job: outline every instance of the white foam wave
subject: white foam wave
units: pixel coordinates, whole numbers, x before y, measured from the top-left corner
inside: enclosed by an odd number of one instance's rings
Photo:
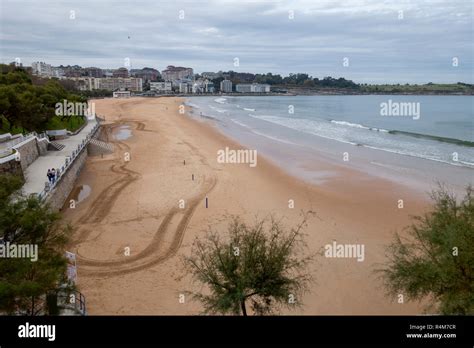
[[[381,151],[402,155],[429,160],[438,162],[448,164],[455,166],[457,166],[466,167],[464,166],[474,167],[474,163],[472,163],[464,161],[456,161],[458,162],[444,160],[430,156],[422,155],[421,154],[407,151],[403,151],[395,150],[367,145],[361,145],[364,147]]]
[[[225,113],[227,110],[228,112],[228,110],[215,107],[211,105],[208,105],[210,108],[220,113]]]
[[[193,103],[188,102],[185,104],[193,108],[199,109],[201,108],[197,105]]]
[[[213,100],[215,101],[214,102],[221,104],[225,104],[227,103],[226,100],[228,99],[224,98],[217,98]]]
[[[283,143],[287,144],[296,145],[300,146],[300,145],[293,142],[282,139],[277,137],[271,136],[267,134],[259,132],[260,131],[252,130],[253,133],[270,139],[273,140]]]
[[[383,132],[387,133],[390,131],[383,129],[376,128],[374,127],[370,127],[355,123],[351,123],[346,121],[343,121],[331,120],[331,123],[357,128],[370,130]]]
[[[283,143],[294,145],[299,145],[299,144],[276,137],[270,135],[254,130],[249,126],[235,119],[231,118],[230,120],[235,123],[243,127],[248,129],[253,133],[270,139],[276,141]]]
[[[250,129],[251,127],[235,119],[231,118],[230,120],[235,123],[245,128],[246,128]]]

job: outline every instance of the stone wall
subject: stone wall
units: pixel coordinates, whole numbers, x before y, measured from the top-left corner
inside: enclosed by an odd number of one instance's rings
[[[14,159],[11,160],[3,163],[0,163],[0,174],[10,174],[17,175],[24,179],[23,171],[21,165],[20,161],[17,161]]]
[[[15,149],[20,153],[22,171],[26,171],[26,168],[38,158],[40,154],[35,137],[33,137],[22,143],[21,143],[13,147]]]
[[[80,173],[86,161],[88,153],[87,150],[87,146],[85,146],[78,156],[74,160],[71,166],[62,174],[60,179],[56,186],[49,194],[46,199],[46,203],[50,204],[51,208],[56,211],[60,210],[63,206],[65,202],[75,185],[76,180]]]
[[[37,140],[37,144],[39,152],[39,155],[42,156],[46,155],[47,151],[48,143],[48,141],[44,138]]]

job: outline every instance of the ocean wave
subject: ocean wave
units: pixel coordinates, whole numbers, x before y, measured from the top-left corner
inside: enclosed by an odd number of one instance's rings
[[[235,119],[231,118],[230,120],[234,123],[239,125],[250,130],[252,133],[265,137],[269,139],[283,143],[294,145],[298,145],[299,147],[299,144],[289,141],[276,137],[263,133],[253,129],[249,126]]]
[[[193,108],[199,109],[201,108],[197,105],[193,103],[188,102],[184,103],[188,106],[189,106]]]
[[[356,146],[361,144],[354,142],[350,141],[337,136],[330,136],[322,134],[324,125],[313,120],[302,119],[296,118],[285,118],[276,116],[268,115],[261,115],[247,114],[250,116],[262,120],[276,124],[298,131],[318,136],[327,139],[334,140],[339,142],[348,144]]]
[[[365,129],[380,132],[388,133],[394,135],[403,135],[412,137],[425,139],[437,141],[447,143],[464,146],[470,147],[474,147],[474,142],[469,141],[460,139],[444,137],[426,134],[406,131],[396,130],[389,130],[366,126],[361,124],[346,122],[348,121],[343,121],[331,120],[331,123],[362,129]]]
[[[249,111],[253,111],[253,112],[257,110],[250,108],[243,108],[244,110]]]
[[[228,99],[224,98],[217,98],[213,100],[215,101],[214,102],[221,104],[225,104],[227,103],[226,100]]]
[[[254,134],[262,136],[267,138],[273,140],[283,143],[292,145],[296,145],[300,146],[302,145],[293,142],[282,139],[277,137],[271,136],[267,134],[259,132],[260,131],[253,130],[252,131]]]
[[[458,145],[470,147],[474,147],[474,142],[469,141],[460,139],[444,137],[425,134],[411,132],[395,130],[390,130],[389,132],[390,134],[399,135],[403,135],[418,138],[426,139],[431,140]]]
[[[220,113],[225,113],[227,111],[229,110],[223,109],[222,109],[212,106],[213,105],[208,105],[210,108]]]
[[[319,122],[314,120],[310,120],[297,118],[284,118],[276,116],[266,116],[249,114],[249,116],[286,127],[294,130],[315,135],[322,138],[328,139],[355,146],[359,146],[381,151],[425,159],[433,161],[440,162],[456,166],[461,166],[473,168],[474,164],[468,161],[463,160],[453,161],[443,159],[441,154],[426,155],[421,151],[414,152],[395,148],[391,149],[384,146],[377,145],[372,142],[377,141],[387,142],[387,144],[393,143],[389,134],[393,134],[392,131],[378,135],[374,132],[372,137],[367,137],[355,140],[349,139],[352,135],[347,128],[343,127],[331,126],[335,122],[329,123]],[[430,136],[426,138],[432,139]],[[399,144],[399,146],[404,144]]]
[[[246,128],[250,129],[251,127],[235,119],[231,118],[230,120],[234,123],[239,125],[245,128]]]
[[[364,129],[381,132],[389,133],[389,131],[384,129],[380,129],[378,128],[365,126],[361,124],[346,122],[348,121],[343,121],[331,120],[331,123],[357,128]]]
[[[474,169],[474,163],[469,162],[465,161],[451,161],[445,160],[431,156],[428,156],[417,153],[405,151],[396,150],[384,148],[373,146],[364,144],[360,146],[362,146],[366,148],[393,153],[397,154],[402,155],[418,158],[434,161],[452,165],[454,166],[469,167],[473,167]]]

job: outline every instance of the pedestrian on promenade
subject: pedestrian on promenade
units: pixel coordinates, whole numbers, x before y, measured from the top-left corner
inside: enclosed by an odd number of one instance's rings
[[[56,180],[56,172],[54,168],[51,170],[52,185],[53,184],[54,184]]]
[[[51,175],[51,170],[49,169],[48,168],[47,175],[49,183],[51,183],[52,180]]]

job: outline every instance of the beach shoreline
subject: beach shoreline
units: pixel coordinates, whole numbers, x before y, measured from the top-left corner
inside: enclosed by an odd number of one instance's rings
[[[291,99],[287,102],[280,98],[270,97],[263,99],[227,97],[210,98],[186,98],[186,104],[192,107],[191,116],[197,119],[210,119],[218,130],[227,136],[254,149],[290,174],[313,184],[318,185],[334,173],[330,168],[344,168],[360,172],[364,175],[372,176],[388,180],[396,184],[401,184],[426,196],[441,184],[458,196],[463,197],[467,184],[473,184],[473,168],[468,161],[472,152],[471,148],[462,146],[453,146],[433,141],[433,136],[424,135],[420,144],[412,137],[400,136],[410,126],[406,121],[385,124],[381,117],[372,109],[363,108],[351,97],[334,99],[306,97]],[[346,111],[328,116],[323,112],[329,102],[330,110],[337,109],[338,105]],[[433,122],[439,116],[439,112],[431,117],[424,116],[424,125],[429,127],[429,122]],[[361,124],[349,115],[353,113],[362,117]],[[430,100],[424,100],[427,109],[433,108]],[[376,104],[381,101],[370,98],[366,102]],[[324,172],[320,167],[326,165],[326,161],[328,170]],[[398,127],[404,131],[397,131]]]
[[[181,258],[189,254],[193,239],[204,236],[207,225],[224,232],[227,223],[223,216],[238,215],[248,222],[272,214],[281,219],[286,226],[293,227],[301,220],[301,212],[315,212],[306,229],[308,248],[315,253],[332,242],[365,245],[365,257],[363,263],[353,259],[332,259],[320,257],[310,267],[316,281],[301,300],[303,306],[294,311],[282,310],[282,314],[368,314],[387,314],[394,315],[423,313],[419,303],[397,303],[397,299],[388,297],[374,271],[385,259],[385,246],[392,241],[393,232],[400,231],[411,222],[410,215],[418,215],[430,207],[426,197],[404,186],[314,158],[311,169],[333,173],[318,185],[296,178],[259,155],[257,165],[252,167],[245,163],[217,163],[217,152],[225,148],[241,150],[245,147],[221,133],[207,120],[198,121],[179,112],[184,99],[164,98],[101,99],[95,101],[97,113],[105,117],[105,135],[116,147],[114,154],[89,157],[76,185],[90,187],[90,194],[73,209],[63,208],[64,217],[76,228],[69,250],[78,254],[78,287],[87,298],[89,314],[145,314],[176,315],[199,314],[202,309],[198,303],[189,301],[180,304],[179,295],[197,287],[182,271]],[[115,137],[118,127],[129,126],[131,136],[121,140]],[[181,198],[186,204],[182,210],[178,205]],[[207,196],[209,204],[207,209],[203,201]],[[403,208],[399,208],[399,199],[403,199]],[[294,201],[294,208],[289,207],[289,200]]]

